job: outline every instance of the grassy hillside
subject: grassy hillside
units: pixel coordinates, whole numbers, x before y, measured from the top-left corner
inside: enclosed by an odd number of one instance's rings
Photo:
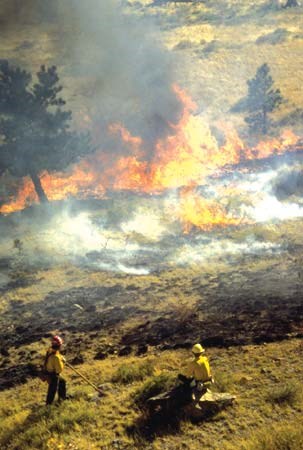
[[[303,400],[301,383],[303,372],[301,361],[303,352],[302,341],[295,339],[264,345],[225,349],[214,348],[208,351],[216,382],[216,390],[233,392],[237,397],[235,405],[199,424],[192,423],[186,418],[181,419],[169,418],[166,424],[146,422],[144,413],[135,402],[136,395],[142,391],[147,382],[162,379],[161,383],[176,376],[188,359],[189,353],[184,350],[158,352],[152,350],[148,356],[138,357],[121,357],[113,356],[103,362],[90,359],[78,369],[96,384],[107,383],[107,395],[98,402],[93,401],[93,389],[83,383],[78,376],[66,369],[69,391],[75,397],[60,405],[56,404],[48,408],[43,406],[46,387],[40,380],[33,380],[24,385],[0,393],[1,405],[0,415],[1,449],[38,449],[165,449],[169,450],[182,449],[195,450],[199,448],[208,449],[241,449],[246,450],[301,449],[303,443],[300,429],[303,417]]]
[[[132,276],[67,265],[17,272],[9,287],[2,291],[1,312],[2,356],[0,366],[1,390],[8,383],[0,395],[0,447],[4,449],[164,449],[240,449],[247,450],[302,449],[302,437],[299,431],[303,413],[302,378],[302,340],[294,337],[302,335],[302,307],[295,300],[295,294],[300,288],[302,254],[298,245],[298,252],[289,257],[285,254],[264,258],[244,258],[240,263],[219,261],[142,276]],[[197,337],[210,338],[207,350],[216,382],[214,389],[237,395],[236,403],[224,411],[199,423],[193,423],[177,411],[175,416],[161,422],[149,421],[143,407],[135,400],[153,384],[164,388],[174,380],[190,358],[190,350],[174,348],[175,343],[188,348]],[[46,408],[44,404],[46,385],[36,378],[31,379],[28,364],[39,364],[48,345],[50,333],[64,333],[66,358],[96,385],[106,383],[106,396],[99,402],[91,401],[94,391],[69,369],[65,370],[69,391],[75,397],[63,404]],[[287,232],[294,246],[301,242],[298,233],[299,221],[283,225],[280,232]],[[264,339],[273,339],[275,329],[280,341],[264,343]],[[224,338],[219,348],[215,343],[221,332]],[[262,230],[275,241],[279,235]],[[235,232],[234,239],[244,239]],[[244,343],[254,340],[260,345]],[[119,355],[122,349],[127,356]]]
[[[261,0],[255,1],[211,1],[204,2],[169,2],[161,7],[152,6],[144,9],[144,14],[154,14],[163,28],[163,39],[168,48],[174,51],[180,57],[178,69],[179,82],[188,88],[206,116],[213,120],[220,118],[233,121],[241,126],[241,117],[232,117],[229,112],[232,105],[247,93],[246,81],[254,76],[257,67],[265,62],[269,64],[274,79],[288,103],[283,105],[277,117],[286,115],[295,108],[302,108],[303,100],[301,87],[303,78],[302,62],[303,54],[302,50],[303,40],[302,27],[303,23],[302,8],[294,8],[282,9],[278,2]],[[301,127],[298,120],[297,126]]]
[[[303,108],[303,96],[301,87],[303,79],[303,35],[302,30],[303,22],[302,7],[283,9],[279,0],[210,0],[203,2],[167,2],[137,1],[129,0],[126,12],[139,20],[143,18],[153,21],[156,25],[154,39],[164,44],[177,58],[175,80],[190,93],[207,120],[212,123],[222,119],[235,124],[238,128],[243,127],[243,116],[230,114],[230,109],[247,91],[246,81],[254,76],[257,67],[266,62],[270,67],[274,79],[287,101],[276,114],[276,119],[286,118],[285,122],[295,127],[296,131],[301,131],[302,112],[295,110]],[[28,68],[32,66],[36,69],[42,64],[56,64],[63,75],[65,91],[69,105],[77,111],[80,104],[90,107],[94,99],[87,83],[91,83],[91,78],[77,72],[69,66],[68,54],[60,42],[66,38],[56,29],[56,24],[47,22],[38,24],[34,22],[23,25],[19,23],[13,28],[4,28],[0,31],[1,37],[1,58],[7,58]]]
[[[0,280],[0,448],[4,450],[89,450],[152,450],[299,450],[303,449],[302,426],[303,413],[302,276],[302,218],[271,225],[250,225],[218,232],[218,245],[224,245],[224,237],[249,246],[250,236],[261,243],[282,245],[281,251],[260,257],[255,255],[201,260],[189,267],[171,267],[141,276],[99,270],[85,263],[75,266],[68,262],[58,265],[29,263],[22,251],[8,238],[1,243],[0,268],[9,272],[9,283]],[[277,1],[251,0],[210,0],[202,2],[159,2],[129,0],[125,8],[127,14],[156,21],[157,26],[154,38],[164,44],[177,59],[176,81],[189,92],[198,105],[198,111],[213,125],[222,119],[235,124],[246,135],[242,114],[231,114],[230,109],[246,92],[246,82],[263,62],[268,63],[277,86],[287,100],[274,117],[278,120],[286,119],[276,127],[293,126],[298,133],[302,132],[303,78],[303,7],[282,9]],[[139,399],[153,384],[163,389],[171,385],[190,357],[189,347],[197,339],[208,340],[207,350],[216,382],[214,390],[230,392],[238,397],[233,406],[202,422],[194,423],[178,413],[164,422],[150,421]],[[54,63],[59,66],[70,108],[75,109],[94,100],[87,94],[87,74],[75,75],[69,65],[55,23],[19,25],[1,29],[1,56],[29,68]],[[65,373],[73,399],[46,408],[44,404],[46,385],[33,376],[33,366],[40,363],[52,333],[62,333],[66,343],[66,358],[97,385],[105,383],[106,396],[97,402],[92,388],[66,367]],[[34,248],[36,236],[34,230],[30,237],[30,251]],[[19,236],[24,241],[26,254],[26,236]]]

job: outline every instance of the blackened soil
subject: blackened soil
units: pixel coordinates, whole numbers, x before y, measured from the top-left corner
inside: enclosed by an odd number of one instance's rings
[[[193,341],[200,341],[206,346],[226,346],[268,342],[303,335],[303,306],[301,269],[290,264],[282,271],[280,266],[274,266],[258,272],[239,270],[239,266],[235,266],[235,270],[228,273],[219,273],[215,276],[205,273],[190,279],[181,275],[162,277],[156,283],[154,274],[149,285],[134,282],[130,285],[119,283],[119,278],[114,286],[82,287],[56,292],[51,292],[40,302],[24,303],[20,300],[12,300],[0,317],[0,390],[23,382],[35,373],[32,364],[37,361],[37,355],[25,352],[26,345],[48,338],[55,332],[60,332],[67,343],[68,359],[80,364],[85,360],[87,349],[95,359],[104,359],[110,354],[128,355],[132,352],[139,354],[145,353],[149,346],[156,346],[160,349],[185,348],[190,347]],[[167,298],[176,296],[175,291],[177,285],[178,295],[184,299],[188,296],[198,299],[195,305],[182,307],[168,303],[165,308]],[[157,307],[161,303],[162,309]]]
[[[165,316],[156,318],[142,323],[124,335],[120,341],[124,345],[150,344],[158,346],[163,349],[189,347],[193,341],[203,342],[205,346],[227,346],[278,341],[292,336],[303,337],[303,298],[301,269],[291,265],[284,269],[274,266],[261,272],[251,272],[239,269],[229,274],[219,274],[215,277],[208,277],[207,284],[204,277],[198,277],[191,280],[191,295],[201,296],[201,301],[192,310],[184,311],[179,308],[172,309]]]
[[[285,298],[279,297],[270,297],[259,298],[257,304],[249,298],[242,297],[241,301],[245,302],[245,308],[239,308],[238,304],[233,302],[233,299],[228,299],[224,307],[214,311],[214,305],[209,307],[210,313],[201,320],[198,314],[190,315],[185,323],[173,310],[170,318],[160,318],[140,324],[122,337],[121,341],[122,345],[142,345],[146,344],[158,346],[162,349],[190,348],[193,341],[202,342],[205,346],[223,347],[256,343],[272,342],[294,336],[303,336],[303,302],[301,292],[289,299],[291,306],[285,309]]]
[[[35,357],[23,351],[22,346],[39,341],[43,338],[49,338],[57,329],[68,343],[69,359],[73,358],[77,360],[82,357],[79,353],[97,345],[99,338],[105,334],[110,335],[122,323],[130,317],[134,317],[141,314],[140,309],[125,302],[125,290],[119,285],[109,287],[85,288],[77,288],[59,292],[50,292],[43,301],[27,304],[20,301],[12,300],[7,310],[1,315],[0,320],[1,339],[0,346],[2,356],[0,362],[0,390],[4,389],[25,381],[29,376],[33,376],[34,372],[31,365],[27,366],[23,362],[38,361]],[[103,352],[105,356],[118,350],[118,346],[110,345],[98,345],[98,353]],[[14,348],[14,359],[10,355],[10,348]]]
[[[119,285],[110,287],[76,288],[58,292],[50,292],[43,301],[28,304],[21,301],[11,301],[8,310],[0,317],[1,339],[1,347],[8,348],[12,346],[17,347],[37,341],[44,337],[49,337],[52,330],[61,330],[63,334],[67,332],[74,333],[109,330],[129,317],[140,313],[140,309],[128,305],[125,301],[125,290]]]

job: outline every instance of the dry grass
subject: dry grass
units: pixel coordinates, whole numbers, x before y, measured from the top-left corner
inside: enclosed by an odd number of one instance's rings
[[[303,24],[302,8],[293,8],[283,9],[278,7],[278,0],[237,0],[213,0],[206,2],[168,2],[162,6],[153,6],[150,0],[135,1],[131,0],[127,9],[128,14],[153,18],[157,17],[160,28],[156,28],[154,39],[163,43],[170,50],[176,52],[178,59],[177,81],[190,92],[207,119],[214,121],[222,118],[232,122],[238,127],[244,125],[242,116],[229,114],[230,109],[247,91],[246,81],[254,75],[257,67],[265,62],[269,64],[273,76],[283,95],[288,101],[276,115],[276,119],[303,105],[303,93],[301,88],[303,80],[303,37],[301,32]],[[10,33],[4,31],[1,37],[2,57],[18,61],[25,66],[32,65],[36,68],[41,64],[52,64],[55,55],[56,64],[62,57],[62,64],[65,65],[64,57],[56,54],[58,50],[58,35],[57,30],[50,28],[46,31],[39,26],[14,30]],[[71,95],[71,103],[75,103],[73,91],[78,92],[79,101],[83,102],[81,95],[87,79],[72,78],[69,72],[64,75],[64,83],[68,88],[66,93]],[[266,40],[262,45],[256,43],[257,40],[281,28],[285,30],[288,38],[275,45]],[[28,51],[19,51],[20,44],[29,40],[40,43]],[[301,125],[298,121],[296,128],[300,129]]]
[[[192,450],[203,449],[226,450],[298,450],[303,448],[301,428],[303,416],[303,403],[301,390],[297,387],[303,380],[302,357],[302,342],[297,339],[272,344],[225,349],[212,349],[208,351],[218,390],[227,390],[237,395],[236,405],[198,426],[184,420],[179,432],[155,435],[154,440],[148,441],[140,435],[136,440],[125,431],[140,417],[141,412],[134,402],[135,396],[144,395],[156,380],[163,387],[163,380],[172,380],[184,366],[189,355],[183,350],[158,353],[152,350],[150,356],[141,360],[133,356],[120,358],[114,355],[103,361],[94,361],[91,349],[86,354],[86,361],[79,369],[96,384],[103,382],[111,383],[112,388],[98,404],[92,401],[92,389],[84,384],[76,375],[66,370],[69,389],[75,396],[74,400],[46,409],[44,403],[46,386],[37,380],[0,393],[0,449],[31,450],[39,449],[110,450],[116,449]],[[206,117],[212,121],[227,117],[237,126],[243,126],[243,118],[239,115],[230,116],[229,110],[246,92],[246,80],[252,77],[260,64],[268,62],[277,85],[288,100],[277,115],[277,119],[303,104],[303,66],[302,37],[303,15],[297,10],[263,9],[269,2],[262,0],[211,0],[207,2],[171,4],[165,6],[129,9],[130,13],[161,16],[161,31],[156,38],[179,56],[178,82],[189,91]],[[181,323],[186,321],[197,302],[207,302],[207,298],[192,291],[192,280],[198,276],[202,286],[206,276],[215,283],[219,273],[226,275],[235,271],[226,261],[206,262],[198,267],[173,269],[162,272],[160,281],[158,276],[111,276],[107,273],[87,271],[68,265],[32,274],[37,283],[2,294],[0,312],[4,312],[11,299],[30,303],[43,300],[50,291],[56,292],[74,287],[112,286],[118,283],[125,287],[134,285],[141,289],[152,290],[154,295],[142,295],[139,307],[160,315],[174,311],[180,318]],[[14,30],[14,34],[2,35],[2,57],[36,66],[50,63],[54,55],[53,43],[39,28],[30,30]],[[252,235],[261,240],[277,242],[286,235],[289,243],[301,245],[301,220],[281,224],[278,229],[260,225],[231,232],[233,239],[240,241]],[[242,270],[255,271],[283,269],[292,262],[282,256],[267,259],[243,262]],[[19,44],[28,38],[29,31],[33,40],[40,43],[33,60],[26,54],[20,55],[17,50]],[[267,40],[259,46],[256,39],[274,32],[280,28],[287,30],[287,39],[274,46]],[[21,350],[43,353],[46,345],[45,341],[23,346]],[[86,81],[67,79],[71,88]],[[10,349],[10,357],[14,361],[16,349]],[[128,324],[134,326],[139,319],[135,317]]]
[[[302,53],[303,37],[301,32],[303,21],[301,10],[291,9],[286,10],[273,6],[274,2],[264,0],[235,2],[220,0],[216,1],[181,4],[164,6],[160,10],[174,26],[163,34],[164,41],[169,49],[175,49],[185,64],[179,66],[179,82],[191,92],[194,98],[205,110],[207,117],[214,119],[222,117],[234,122],[237,127],[243,125],[241,116],[231,116],[229,112],[231,106],[247,92],[246,81],[254,75],[257,67],[265,62],[269,64],[274,80],[281,90],[283,95],[288,101],[276,115],[277,119],[297,107],[303,106],[303,96],[301,87],[303,79],[303,51]],[[282,27],[288,34],[288,38],[276,46],[267,41],[261,45],[256,43],[257,39],[275,31]],[[189,43],[192,45],[177,46],[183,42]],[[215,43],[210,52],[208,47],[210,43]]]
[[[266,398],[270,402],[277,405],[289,405],[294,406],[300,402],[302,395],[302,391],[299,385],[288,381],[283,382],[285,383],[273,388],[268,394]]]
[[[295,421],[290,424],[277,425],[273,427],[269,428],[264,428],[254,433],[251,438],[247,441],[243,442],[241,448],[244,450],[300,450],[303,448],[303,438],[301,430],[301,424],[299,421]]]
[[[64,449],[112,449],[114,442],[119,441],[121,448],[172,449],[183,448],[193,450],[200,448],[211,449],[250,449],[254,448],[268,450],[273,439],[277,446],[271,448],[286,449],[283,443],[287,432],[293,445],[289,448],[295,450],[299,449],[300,437],[295,428],[303,418],[303,402],[300,390],[291,390],[291,394],[285,396],[281,389],[285,379],[291,380],[290,385],[295,387],[302,381],[303,371],[301,362],[302,354],[301,340],[291,340],[265,345],[226,349],[210,349],[208,353],[219,390],[226,390],[237,395],[237,401],[235,405],[200,425],[194,425],[186,421],[181,422],[180,431],[155,436],[152,442],[145,441],[146,437],[129,435],[126,430],[134,425],[142,414],[135,404],[135,399],[146,397],[145,393],[156,387],[161,389],[173,380],[188,360],[189,353],[183,350],[163,352],[152,357],[156,376],[147,375],[144,379],[133,379],[130,384],[121,384],[119,380],[112,382],[121,367],[136,365],[142,368],[149,364],[150,357],[142,359],[140,363],[136,357],[113,357],[104,361],[89,361],[79,369],[95,383],[106,382],[112,385],[106,397],[97,403],[90,401],[93,395],[92,389],[66,369],[69,389],[75,398],[63,404],[46,409],[43,405],[46,386],[38,380],[29,381],[26,385],[0,393],[0,446],[4,449],[48,449],[52,444]],[[282,402],[268,401],[274,397],[287,399]],[[272,429],[279,430],[272,436]]]

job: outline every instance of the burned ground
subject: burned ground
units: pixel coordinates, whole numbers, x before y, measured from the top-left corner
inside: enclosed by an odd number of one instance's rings
[[[303,318],[303,305],[299,262],[301,251],[298,246],[297,256],[263,260],[263,266],[254,268],[255,260],[250,258],[211,272],[204,268],[191,271],[185,269],[173,270],[142,277],[133,277],[126,275],[109,274],[102,280],[96,282],[103,272],[87,271],[88,285],[90,277],[94,278],[94,286],[81,286],[48,292],[40,301],[23,301],[22,289],[39,289],[39,284],[43,278],[43,272],[27,274],[23,285],[6,285],[6,298],[10,298],[8,294],[17,293],[6,304],[0,319],[1,343],[0,390],[25,381],[36,374],[37,365],[41,362],[41,353],[38,349],[42,339],[48,339],[54,332],[60,332],[66,341],[66,352],[69,360],[79,364],[87,358],[87,354],[96,359],[103,359],[113,354],[122,355],[146,353],[149,347],[156,347],[161,350],[191,347],[192,341],[202,341],[206,347],[225,347],[274,341],[295,336],[302,336]],[[48,270],[44,276],[52,277],[52,271]],[[66,273],[73,273],[69,268]]]
[[[192,279],[192,293],[202,294],[203,300],[197,305],[195,309],[189,310],[185,321],[177,308],[166,313],[166,317],[162,317],[141,324],[122,337],[121,343],[129,345],[140,344],[158,345],[164,349],[171,348],[190,347],[192,341],[202,341],[207,346],[222,346],[241,345],[253,343],[269,342],[285,338],[292,334],[302,335],[303,315],[303,302],[300,284],[295,282],[289,273],[271,272],[252,274],[245,271],[237,271],[226,276],[223,272],[216,278],[209,282],[210,285],[200,284],[201,279]],[[276,293],[272,290],[264,294],[264,288],[276,285]],[[231,281],[236,277],[242,281]]]

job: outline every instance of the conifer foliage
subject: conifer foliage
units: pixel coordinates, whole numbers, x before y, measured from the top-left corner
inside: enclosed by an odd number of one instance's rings
[[[284,8],[293,7],[295,7],[300,6],[300,2],[299,4],[298,0],[287,0],[286,4],[285,4]]]
[[[48,68],[42,65],[38,72],[36,82],[32,82],[32,74],[20,68],[10,65],[8,61],[2,60],[0,64],[0,175],[6,171],[17,177],[30,176],[40,201],[48,201],[39,177],[43,170],[52,171],[63,170],[66,166],[74,162],[80,157],[93,150],[90,144],[89,135],[82,133],[78,133],[69,129],[73,113],[64,110],[65,101],[60,96],[62,88],[59,82],[59,77],[55,66]]]
[[[278,108],[283,101],[283,98],[279,89],[274,89],[274,82],[272,77],[270,74],[270,67],[265,63],[257,69],[255,77],[247,81],[248,87],[248,94],[245,100],[245,104],[248,115],[245,119],[249,127],[250,132],[253,134],[267,134],[272,124],[270,117],[270,115],[274,110]]]

